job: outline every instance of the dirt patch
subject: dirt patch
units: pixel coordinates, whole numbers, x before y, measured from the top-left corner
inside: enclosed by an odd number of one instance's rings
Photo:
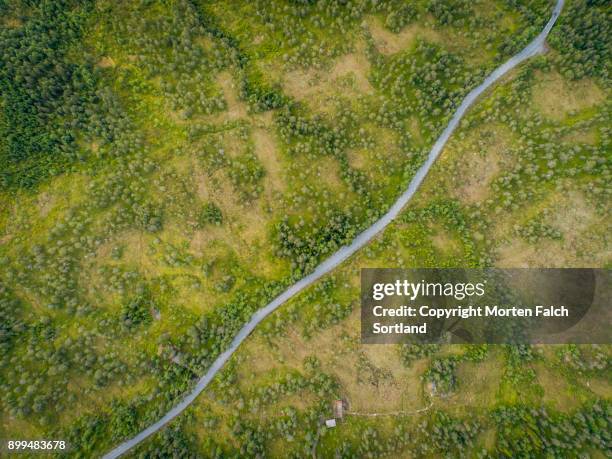
[[[291,96],[299,100],[303,99],[321,89],[323,76],[321,71],[317,69],[307,69],[309,70],[298,69],[287,73],[284,78],[283,87],[285,91]]]
[[[264,405],[264,408],[269,416],[277,416],[282,415],[284,408],[291,407],[301,411],[305,410],[316,402],[317,398],[313,393],[303,390],[296,394],[282,396],[277,402],[270,405]],[[254,417],[261,418],[261,413],[257,413]]]
[[[207,201],[211,198],[213,190],[212,188],[214,185],[212,180],[210,176],[206,174],[202,173],[197,173],[195,177],[196,186],[197,194],[202,200]]]
[[[253,139],[255,146],[255,154],[263,165],[266,171],[265,181],[270,185],[266,187],[266,191],[279,190],[283,190],[285,187],[283,176],[282,164],[280,160],[278,146],[276,140],[268,130],[260,128],[253,128]]]
[[[370,16],[367,21],[372,37],[379,52],[386,55],[394,54],[412,47],[416,43],[417,39],[421,38],[434,43],[442,43],[443,39],[439,33],[433,29],[426,28],[418,24],[412,24],[407,26],[398,33],[393,33],[384,27],[381,20]]]
[[[543,398],[543,402],[552,406],[556,409],[566,412],[574,409],[580,407],[580,400],[572,390],[566,379],[559,373],[547,367],[541,363],[537,363],[533,365],[538,382],[544,391]]]
[[[465,143],[456,144],[455,150],[459,149],[456,162],[458,172],[454,178],[456,194],[463,202],[470,204],[482,201],[489,195],[490,185],[502,168],[502,161],[506,151],[511,143],[511,134],[503,126],[487,126],[477,131],[474,136]]]
[[[356,87],[359,91],[364,93],[369,92],[373,89],[368,80],[367,76],[370,70],[370,65],[364,53],[352,53],[343,56],[339,59],[330,72],[330,76],[332,81],[342,76],[349,74],[354,75],[355,79]]]
[[[247,117],[247,105],[238,98],[238,91],[234,82],[232,75],[227,71],[219,74],[216,79],[217,84],[221,87],[224,96],[227,104],[227,117],[231,120]]]
[[[313,103],[312,98],[322,99],[326,95],[337,94],[342,87],[342,94],[351,90],[359,94],[372,93],[373,89],[368,79],[370,64],[363,50],[363,46],[359,46],[358,51],[339,57],[329,70],[316,69],[302,69],[289,72],[284,76],[283,87],[286,93],[298,100]]]
[[[609,242],[609,222],[610,208],[601,213],[597,212],[593,205],[589,203],[583,192],[575,190],[563,193],[558,196],[556,205],[553,209],[553,214],[548,223],[561,231],[563,238],[562,251],[570,255],[572,259],[580,260],[581,263],[589,263],[593,266],[602,266],[612,260],[612,249]]]
[[[530,244],[517,237],[513,237],[498,246],[496,266],[504,268],[540,268],[544,267],[551,268],[575,268],[584,267],[603,266],[612,256],[609,249],[602,252],[591,248],[588,255],[571,248],[565,241],[546,240],[538,242],[537,245]],[[580,245],[588,250],[584,243]]]
[[[529,245],[525,242],[517,238],[513,238],[501,244],[497,251],[497,259],[496,266],[503,268],[522,268],[542,266],[555,267],[546,265],[544,260],[540,260],[534,247]],[[557,264],[562,264],[558,262]]]
[[[408,129],[414,140],[421,146],[423,142],[423,138],[419,120],[415,116],[411,116],[409,120],[408,125]]]
[[[457,255],[461,253],[461,243],[455,238],[446,230],[443,228],[436,228],[434,233],[431,238],[433,246],[440,251],[445,254],[450,255]]]
[[[589,79],[585,79],[570,82],[565,80],[558,72],[545,73],[538,72],[535,80],[539,82],[533,87],[533,101],[536,108],[545,116],[551,119],[557,120],[561,120],[580,111],[597,105],[605,100],[605,94],[598,85]]]
[[[253,115],[253,124],[255,127],[268,129],[272,131],[275,127],[274,122],[274,111],[270,110],[270,111],[261,112]]]
[[[219,133],[218,139],[222,146],[223,154],[227,157],[236,158],[245,153],[248,147],[242,130],[232,129]]]
[[[359,169],[365,169],[370,161],[369,154],[369,150],[364,148],[354,149],[347,152],[347,156],[350,164],[352,168],[353,167]]]
[[[452,400],[463,407],[489,407],[495,404],[500,383],[503,371],[503,367],[500,359],[497,355],[493,355],[481,362],[462,362],[458,365],[456,374],[458,383],[458,388]]]
[[[550,223],[554,227],[560,229],[565,238],[576,239],[582,233],[598,218],[593,209],[588,203],[584,195],[578,191],[571,191],[564,195],[562,200],[560,200],[554,210]]]
[[[209,225],[201,231],[195,232],[190,244],[190,248],[195,254],[199,254],[216,241],[223,241],[242,257],[249,257],[257,252],[261,274],[269,274],[279,268],[278,263],[274,264],[270,261],[276,259],[269,253],[271,249],[265,244],[267,236],[267,216],[262,209],[261,203],[241,203],[237,194],[227,179],[222,176],[223,172],[219,171],[212,176],[199,172],[195,175],[198,193],[204,202],[212,201],[221,208],[223,216],[223,224],[219,227]]]
[[[99,61],[97,62],[97,66],[101,68],[108,68],[115,67],[116,63],[115,62],[112,58],[108,57],[104,57]]]
[[[351,411],[374,413],[380,413],[404,410],[413,410],[421,408],[424,404],[421,395],[420,377],[425,371],[425,361],[414,363],[410,368],[406,368],[400,360],[397,346],[366,346],[359,347],[363,352],[349,355],[344,361],[338,376],[347,395]]]
[[[477,65],[493,58],[493,53],[476,46],[474,42],[469,40],[459,32],[451,27],[433,27],[435,20],[431,15],[427,15],[424,21],[410,24],[397,33],[391,31],[385,28],[381,19],[376,17],[369,17],[366,21],[377,50],[384,55],[392,55],[407,50],[413,49],[419,41],[436,44],[462,56],[470,64]]]
[[[610,399],[612,396],[612,386],[609,380],[602,378],[594,378],[586,382],[586,387],[600,397],[606,399]]]
[[[582,130],[570,133],[562,137],[562,141],[573,144],[581,144],[596,145],[598,141],[598,135],[595,129],[590,129],[588,130]]]
[[[212,225],[208,225],[205,229],[193,231],[194,232],[190,239],[190,248],[193,253],[198,254],[205,253],[211,244],[215,241],[227,241],[225,228]]]
[[[298,369],[301,368],[301,362],[295,361],[286,362],[283,358],[281,352],[270,346],[267,341],[260,336],[254,336],[245,347],[241,356],[245,357],[247,363],[238,367],[239,381],[246,381],[248,386],[251,384],[247,381],[251,381],[263,376],[273,369],[281,365]],[[277,343],[281,345],[278,339]]]
[[[543,222],[561,231],[562,240],[542,240],[535,244],[530,244],[514,235],[511,227],[513,222],[507,221],[501,224],[496,232],[494,240],[503,240],[505,235],[506,240],[498,246],[498,266],[503,267],[584,267],[603,266],[612,259],[612,250],[609,242],[607,218],[610,212],[600,214],[591,206],[582,192],[574,189],[569,189],[556,194],[547,203],[550,210],[550,216]]]
[[[46,217],[55,205],[57,200],[56,197],[47,192],[42,192],[38,197],[38,201],[37,206],[38,204],[39,213],[41,217]]]
[[[3,23],[6,27],[11,28],[17,28],[21,27],[24,23],[20,20],[21,19],[8,17],[4,19]]]
[[[101,264],[105,263],[110,258],[113,247],[121,247],[122,249],[121,261],[141,265],[145,251],[145,246],[141,232],[135,231],[129,231],[108,242],[101,245],[97,250],[95,260]]]
[[[317,177],[327,185],[334,189],[343,188],[344,186],[341,178],[341,174],[340,167],[338,163],[335,159],[331,158],[324,158],[317,163]]]
[[[489,192],[489,187],[493,179],[499,172],[499,157],[494,150],[483,155],[469,155],[463,158],[466,160],[465,169],[466,174],[461,175],[464,180],[464,185],[460,187],[458,191],[464,202],[473,203],[481,201],[485,199]],[[471,170],[471,172],[466,171]]]
[[[368,123],[360,127],[365,130],[365,135],[369,142],[372,141],[374,145],[363,146],[347,151],[347,157],[351,166],[369,173],[373,173],[380,168],[372,166],[387,160],[393,161],[401,156],[399,149],[399,141],[397,132],[389,128],[372,125]]]
[[[199,36],[195,38],[195,42],[199,45],[206,51],[214,51],[214,45],[213,41],[210,37],[204,36]]]
[[[388,128],[380,127],[376,126],[374,129],[374,136],[379,147],[388,154],[395,155],[399,154],[399,136],[397,132],[393,130]]]

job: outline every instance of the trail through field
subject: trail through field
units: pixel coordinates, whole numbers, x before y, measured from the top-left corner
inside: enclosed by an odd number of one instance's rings
[[[238,333],[227,350],[220,354],[205,374],[185,397],[159,420],[136,435],[122,443],[103,457],[107,459],[117,458],[162,428],[187,408],[206,387],[252,331],[269,315],[283,304],[320,278],[331,271],[364,246],[393,221],[410,200],[418,189],[448,140],[469,108],[477,99],[483,93],[504,75],[524,61],[544,51],[546,38],[554,25],[563,7],[564,0],[557,0],[551,16],[541,33],[522,50],[493,71],[481,84],[468,93],[431,149],[427,159],[414,176],[407,188],[385,214],[371,226],[357,236],[350,245],[342,247],[318,266],[314,271],[291,286],[264,307],[257,311]]]
[[[347,415],[367,417],[396,416],[407,416],[421,413],[429,410],[433,405],[433,400],[428,405],[422,408],[415,410],[402,411],[384,412],[365,412],[347,411],[346,414]]]

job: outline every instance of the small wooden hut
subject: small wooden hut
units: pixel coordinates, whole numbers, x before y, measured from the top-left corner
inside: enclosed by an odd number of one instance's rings
[[[345,407],[345,403],[341,400],[334,400],[332,408],[333,416],[333,418],[338,419],[342,419],[344,415]]]

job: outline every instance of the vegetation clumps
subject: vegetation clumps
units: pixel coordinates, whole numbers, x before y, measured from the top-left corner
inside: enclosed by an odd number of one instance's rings
[[[406,344],[401,346],[399,351],[402,362],[405,366],[411,366],[414,361],[428,357],[434,354],[439,350],[440,346],[436,344]]]
[[[435,359],[424,376],[425,379],[430,386],[431,392],[438,395],[447,395],[454,391],[457,385],[457,382],[455,374],[457,362],[456,358],[446,358],[442,359]]]
[[[213,225],[220,226],[223,221],[223,217],[221,209],[218,206],[211,202],[204,205],[198,219],[198,226],[203,227],[206,225]]]
[[[124,327],[128,329],[133,329],[141,325],[149,324],[152,320],[151,309],[154,308],[155,303],[150,299],[150,293],[145,291],[138,295],[129,299],[122,307],[121,318]]]
[[[544,239],[560,240],[563,237],[560,231],[552,226],[544,222],[544,214],[535,217],[522,226],[517,225],[516,230],[516,234],[530,243],[534,244]]]

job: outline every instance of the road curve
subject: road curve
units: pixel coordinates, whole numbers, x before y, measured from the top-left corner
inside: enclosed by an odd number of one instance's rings
[[[445,144],[469,108],[482,93],[509,71],[527,59],[543,51],[545,40],[560,14],[565,0],[557,0],[550,18],[541,33],[522,50],[492,72],[482,83],[467,94],[446,127],[433,146],[425,162],[419,169],[405,190],[384,216],[356,237],[350,245],[344,246],[324,261],[311,273],[294,284],[274,299],[267,305],[254,313],[249,322],[245,324],[233,340],[228,349],[218,356],[206,373],[197,383],[190,393],[159,420],[132,438],[127,440],[105,455],[103,459],[113,459],[120,456],[159,430],[186,409],[207,386],[241,344],[256,327],[261,322],[275,310],[302,290],[332,270],[365,245],[395,219],[417,190],[441,152]]]

